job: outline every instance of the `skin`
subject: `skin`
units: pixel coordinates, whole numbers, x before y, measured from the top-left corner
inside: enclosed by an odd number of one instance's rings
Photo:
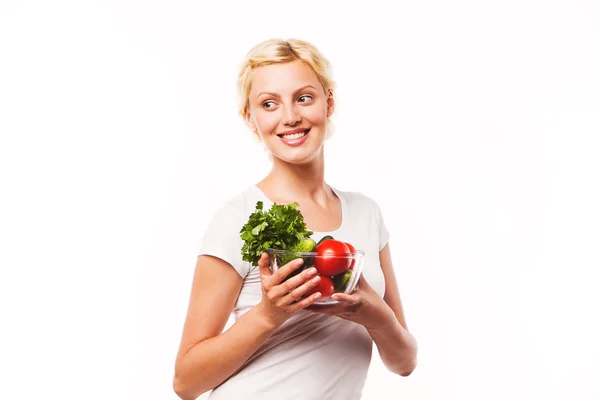
[[[324,180],[324,144],[327,131],[327,123],[335,108],[335,101],[331,90],[326,93],[312,69],[300,60],[284,64],[278,64],[261,67],[253,71],[251,89],[249,95],[249,108],[245,118],[250,129],[258,135],[272,156],[272,168],[269,175],[256,185],[272,200],[287,204],[297,202],[308,226],[319,231],[333,230],[339,226],[341,218],[341,206],[339,200]],[[297,128],[311,128],[307,139],[300,147],[291,147],[284,144],[277,134]]]
[[[259,264],[263,295],[260,303],[243,315],[227,331],[222,332],[233,309],[244,281],[231,265],[218,258],[210,256],[198,256],[185,324],[175,366],[174,389],[181,399],[194,399],[226,380],[289,318],[301,309],[346,319],[364,326],[377,346],[380,356],[389,370],[403,376],[409,375],[416,367],[417,344],[407,327],[391,260],[389,244],[380,251],[380,259],[386,285],[385,295],[382,299],[362,277],[359,282],[357,290],[351,295],[337,294],[333,297],[341,303],[331,306],[311,306],[320,294],[316,293],[300,301],[294,301],[316,286],[315,269],[311,268],[284,282],[286,276],[301,265],[301,260],[292,261],[273,273],[269,269],[267,252],[262,255]],[[294,62],[264,66],[253,70],[248,110],[244,118],[249,128],[258,135],[272,156],[272,168],[269,174],[257,184],[267,197],[280,204],[298,203],[308,228],[317,231],[333,231],[341,224],[341,202],[324,180],[324,146],[328,120],[336,107],[332,90],[325,91],[310,67],[301,61]],[[301,146],[291,147],[284,144],[277,134],[300,127],[311,129],[308,138]]]

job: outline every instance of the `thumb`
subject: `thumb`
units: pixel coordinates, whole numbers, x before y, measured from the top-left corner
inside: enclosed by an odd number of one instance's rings
[[[272,273],[269,266],[269,256],[267,252],[263,252],[259,260],[258,259],[258,264],[260,271],[261,275],[263,275],[267,277],[272,275]]]
[[[358,288],[364,288],[369,287],[369,285],[364,277],[364,276],[365,275],[361,274],[358,280],[357,285]]]

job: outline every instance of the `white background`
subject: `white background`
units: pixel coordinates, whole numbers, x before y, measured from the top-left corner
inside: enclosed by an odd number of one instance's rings
[[[598,268],[600,264],[600,143],[600,5],[594,0],[425,1],[344,3],[340,2],[53,1],[0,1],[0,303],[2,323],[0,347],[1,399],[176,399],[170,384],[188,299],[197,245],[213,212],[227,199],[269,172],[268,158],[236,115],[236,72],[246,52],[258,42],[273,37],[306,39],[317,45],[332,62],[338,87],[334,137],[326,144],[326,180],[335,187],[364,192],[380,203],[391,237],[390,244],[408,324],[419,343],[419,367],[409,378],[396,377],[385,369],[375,352],[363,399],[599,399],[600,388],[592,383],[600,371]]]

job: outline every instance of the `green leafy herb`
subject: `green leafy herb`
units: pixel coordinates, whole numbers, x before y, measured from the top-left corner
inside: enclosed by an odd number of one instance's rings
[[[307,229],[302,214],[296,209],[300,204],[294,203],[287,205],[282,205],[274,204],[268,212],[263,211],[263,202],[259,201],[256,205],[256,208],[240,231],[240,237],[245,241],[241,251],[244,261],[251,262],[253,266],[257,266],[262,253],[266,251],[270,248],[284,250],[293,250],[303,241],[311,236],[313,232]]]

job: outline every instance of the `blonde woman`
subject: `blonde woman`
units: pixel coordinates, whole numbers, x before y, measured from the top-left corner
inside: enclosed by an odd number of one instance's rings
[[[373,341],[388,370],[406,377],[416,368],[417,343],[407,327],[392,263],[388,241],[389,235],[379,208],[373,200],[359,192],[340,191],[324,181],[324,147],[329,131],[329,120],[335,108],[334,89],[328,61],[315,46],[305,41],[272,39],[259,44],[248,53],[239,75],[240,115],[269,152],[272,163],[272,170],[263,180],[246,188],[214,214],[199,251],[187,315],[175,367],[174,390],[181,399],[194,399],[211,389],[210,400],[260,399],[265,400],[351,400],[360,398],[371,359]],[[263,201],[267,210],[273,204],[297,203],[308,228],[317,242],[325,235],[342,238],[365,252],[362,274],[357,290],[351,294],[335,294],[338,304],[325,306],[312,305],[318,298],[318,292],[301,300],[296,300],[316,287],[318,278],[313,267],[284,282],[283,278],[299,266],[293,261],[274,273],[269,270],[267,253],[263,254],[256,269],[242,259],[240,231],[258,201]],[[236,322],[227,330],[222,332],[232,312]]]

